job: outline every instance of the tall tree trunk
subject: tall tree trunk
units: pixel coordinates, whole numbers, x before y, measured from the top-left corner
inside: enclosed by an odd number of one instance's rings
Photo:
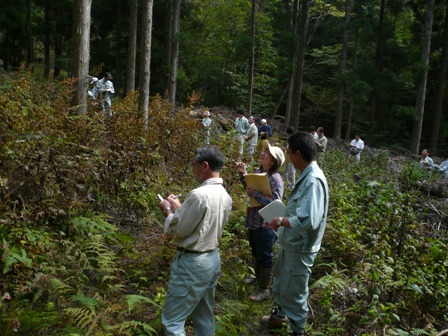
[[[58,25],[56,25],[55,37],[54,54],[54,65],[53,78],[56,79],[60,74],[60,72],[62,68],[62,63],[61,59],[62,55],[62,46],[63,36],[62,32],[58,30]]]
[[[34,59],[33,50],[32,28],[31,11],[31,0],[27,0],[26,6],[27,24],[27,63],[29,67],[32,64]]]
[[[285,117],[284,121],[286,125],[289,125],[291,115],[292,101],[294,90],[294,82],[295,74],[297,66],[298,43],[294,48],[291,59],[292,60],[291,75],[289,81],[288,87],[288,91],[286,105]],[[299,2],[298,0],[294,0],[293,6],[292,27],[293,35],[297,37],[298,26],[299,20],[298,14]]]
[[[49,5],[48,0],[46,0],[44,6],[45,6],[44,13],[45,11],[44,36],[44,78],[49,78],[50,68],[50,30],[51,22],[50,24]]]
[[[150,98],[149,96],[150,90],[150,76],[151,54],[152,28],[153,0],[143,0],[142,15],[142,35],[140,53],[141,51],[140,64],[139,87],[139,109],[141,112],[144,122],[144,127],[146,131],[148,127],[148,114]]]
[[[116,93],[119,94],[121,86],[121,50],[122,28],[122,9],[121,11],[122,4],[122,0],[117,0],[116,11],[116,20],[115,25],[116,23],[115,48],[115,73],[114,88]]]
[[[431,41],[433,17],[434,5],[434,0],[427,0],[427,5],[424,31],[424,35],[422,43],[421,62],[424,66],[424,70],[423,70],[418,83],[416,102],[417,119],[414,122],[410,149],[412,154],[417,155],[419,150],[424,113],[427,80],[430,49]]]
[[[172,16],[171,21],[171,25],[170,32],[171,36],[170,43],[170,53],[169,51],[170,59],[170,67],[169,86],[168,90],[170,103],[174,106],[176,101],[177,81],[178,70],[179,52],[179,43],[180,21],[180,16],[181,0],[173,0],[173,5],[171,13]]]
[[[75,83],[76,88],[72,104],[77,107],[78,114],[81,115],[87,113],[87,95],[89,68],[90,46],[91,5],[93,0],[75,0],[73,14],[74,12],[73,25],[73,38],[72,57],[71,61],[73,78],[74,77],[78,79]]]
[[[354,96],[353,92],[350,92],[349,103],[348,113],[347,116],[346,129],[345,138],[347,141],[350,139],[351,127],[353,112],[354,98]],[[352,73],[355,73],[356,71],[358,59],[358,55],[359,35],[359,30],[357,29],[356,28],[355,35],[354,53],[353,60]]]
[[[375,64],[376,76],[379,76],[381,74],[383,65],[382,59],[383,39],[384,12],[385,10],[385,0],[381,0],[380,9],[379,21],[378,25],[375,55]],[[369,125],[367,138],[372,144],[373,142],[374,133],[375,129],[376,116],[378,93],[378,86],[373,82],[373,89],[372,93],[370,97],[370,106]]]
[[[255,57],[256,35],[256,20],[257,0],[252,0],[251,23],[251,52],[249,60],[248,83],[247,94],[246,109],[249,115],[252,113],[253,87],[254,83],[255,61]]]
[[[345,81],[347,57],[349,29],[351,10],[351,0],[346,0],[345,5],[345,20],[343,34],[341,53],[341,60],[339,73],[338,92],[338,99],[336,109],[335,128],[333,137],[339,140],[341,136],[342,119],[343,109],[343,104],[345,92]]]
[[[439,78],[437,88],[437,94],[436,107],[434,115],[433,124],[431,135],[431,140],[430,147],[432,152],[436,152],[441,123],[442,121],[442,113],[444,93],[446,72],[447,71],[448,55],[448,6],[447,4],[444,21],[443,42],[440,64]]]
[[[136,66],[136,55],[137,33],[137,28],[138,0],[131,0],[130,7],[130,19],[129,34],[128,55],[126,85],[126,92],[135,91]]]
[[[295,74],[294,83],[294,90],[292,102],[291,117],[289,124],[297,129],[298,129],[299,125],[301,102],[301,98],[303,79],[303,73],[304,61],[306,46],[306,33],[308,25],[308,20],[310,0],[302,0],[300,6],[300,24],[299,33],[299,42],[297,58],[297,66]]]

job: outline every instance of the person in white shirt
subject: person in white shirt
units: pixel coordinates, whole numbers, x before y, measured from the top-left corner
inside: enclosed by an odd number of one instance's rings
[[[215,335],[215,320],[213,312],[213,308],[215,301],[215,291],[220,271],[221,261],[218,247],[222,236],[223,230],[229,219],[233,201],[223,186],[223,180],[220,176],[220,171],[224,168],[225,157],[217,146],[204,146],[197,149],[192,161],[192,168],[194,177],[200,185],[188,194],[182,205],[177,196],[172,194],[159,203],[159,207],[167,216],[165,223],[165,233],[174,233],[173,243],[177,246],[177,252],[171,265],[170,277],[162,315],[162,323],[165,329],[165,335],[170,336],[185,335],[185,321],[190,316],[193,322],[196,335]]]
[[[211,122],[210,113],[207,109],[203,114],[202,124],[204,128],[205,138],[205,142],[207,145],[210,144],[210,130]]]
[[[243,146],[246,134],[248,129],[249,129],[250,125],[247,118],[243,115],[246,113],[242,110],[240,109],[238,110],[237,111],[237,117],[235,120],[235,128],[237,132],[237,135],[235,136],[235,140],[238,144],[239,148],[239,151],[240,157],[243,153]]]
[[[255,120],[253,116],[250,116],[248,119],[250,126],[248,130],[247,131],[245,141],[247,142],[246,151],[252,164],[253,162],[253,155],[257,146],[258,138],[258,131],[257,127],[255,123]]]
[[[98,81],[96,86],[92,89],[93,97],[97,98],[99,93],[103,94],[102,95],[102,100],[103,112],[106,117],[112,117],[111,102],[111,94],[114,94],[115,92],[113,84],[111,81],[113,79],[110,73],[106,72],[103,78]]]
[[[438,171],[438,172],[442,173],[446,176],[448,176],[448,152],[443,155],[443,156],[445,160],[439,165],[436,164],[435,167]]]
[[[315,126],[311,125],[310,127],[309,125],[309,132],[312,136],[315,141],[319,140],[318,139],[318,134],[317,134]]]
[[[358,163],[360,162],[360,156],[361,152],[364,148],[364,141],[361,139],[359,134],[357,132],[355,135],[355,139],[352,140],[349,146],[350,146],[350,156],[355,156],[357,164]]]
[[[427,149],[423,149],[421,153],[422,155],[422,156],[419,163],[419,167],[423,169],[432,171],[434,168],[434,161],[429,157],[429,153]]]

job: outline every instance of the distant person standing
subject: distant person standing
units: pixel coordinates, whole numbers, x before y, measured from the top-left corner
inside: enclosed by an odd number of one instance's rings
[[[362,139],[360,137],[359,133],[356,133],[355,135],[355,139],[352,140],[349,146],[350,146],[350,156],[355,156],[357,164],[358,163],[360,162],[360,156],[361,152],[364,148],[364,143]]]
[[[316,141],[318,140],[318,133],[317,135],[315,126],[311,125],[310,127],[309,125],[309,132]]]
[[[88,95],[94,100],[98,99],[97,98],[98,91],[95,89],[98,83],[98,78],[96,77],[92,77],[90,83],[92,86],[93,84],[92,90],[88,90]]]
[[[318,127],[317,130],[318,138],[315,142],[316,148],[316,158],[318,163],[322,163],[319,161],[321,161],[325,153],[328,141],[324,134],[324,128],[322,127]]]
[[[235,136],[235,140],[238,144],[239,148],[238,152],[241,157],[243,153],[243,146],[245,138],[245,137],[250,126],[248,119],[245,116],[245,111],[241,109],[237,109],[237,117],[234,122],[236,131],[237,131],[237,135]]]
[[[435,167],[439,173],[442,173],[444,177],[448,177],[448,152],[447,152],[443,154],[444,161],[439,165],[436,164]]]
[[[294,187],[295,183],[295,176],[296,170],[294,166],[290,160],[289,155],[287,155],[287,149],[286,147],[285,156],[285,161],[284,176],[286,183],[286,188],[291,191]],[[288,136],[288,138],[295,132],[295,128],[292,126],[288,126],[286,130],[286,132]]]
[[[422,155],[422,156],[419,163],[419,167],[426,170],[430,170],[430,171],[434,169],[434,161],[429,157],[429,153],[427,149],[423,149],[421,153]]]
[[[262,148],[262,144],[264,140],[266,140],[272,136],[272,128],[271,126],[267,124],[267,120],[266,119],[262,119],[261,121],[261,125],[258,128],[258,138],[257,151],[260,152],[261,152]]]
[[[257,127],[255,123],[255,118],[251,115],[248,120],[250,125],[250,126],[246,134],[246,136],[245,140],[247,143],[246,147],[248,156],[249,156],[251,163],[253,163],[253,156],[257,145],[258,137],[258,132]]]
[[[108,117],[112,117],[111,102],[111,95],[115,93],[113,84],[111,80],[113,79],[110,73],[106,72],[103,78],[99,80],[97,84],[92,91],[96,98],[100,92],[102,95],[102,104],[104,116]]]
[[[205,142],[207,145],[210,144],[210,130],[211,122],[210,113],[207,109],[203,114],[202,124],[204,128],[205,138]]]

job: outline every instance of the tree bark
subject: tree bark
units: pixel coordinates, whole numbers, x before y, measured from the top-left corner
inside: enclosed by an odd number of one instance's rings
[[[169,99],[170,103],[174,106],[176,101],[177,81],[178,70],[179,52],[179,43],[180,21],[180,16],[181,0],[173,0],[173,5],[171,15],[171,25],[170,32],[171,36],[170,43],[170,53],[169,51],[170,59],[170,67],[169,86],[168,90],[169,94]]]
[[[428,70],[430,49],[431,41],[434,6],[434,0],[427,0],[427,6],[425,20],[424,35],[422,43],[421,62],[425,67],[420,77],[418,84],[416,102],[417,119],[414,122],[410,149],[412,154],[417,155],[419,151],[423,122],[425,102]]]
[[[50,68],[50,21],[49,6],[48,1],[45,1],[45,5],[44,3],[45,8],[44,10],[45,14],[44,33],[44,78],[48,79],[49,78]]]
[[[353,114],[354,96],[353,92],[350,92],[349,103],[346,126],[345,140],[349,140],[350,138],[352,119]],[[358,53],[359,37],[359,33],[358,29],[356,29],[355,36],[354,53],[353,60],[352,73],[355,73],[356,71],[358,60]]]
[[[345,20],[343,34],[341,53],[341,60],[339,73],[338,90],[338,99],[336,109],[335,128],[333,137],[338,140],[341,138],[342,117],[343,111],[343,104],[345,92],[345,80],[347,59],[348,41],[349,30],[351,10],[351,0],[346,0],[345,5]]]
[[[257,0],[252,0],[251,23],[251,52],[249,60],[248,83],[247,94],[246,109],[249,115],[252,113],[253,87],[254,83],[255,61],[255,56],[256,34],[256,20]]]
[[[302,0],[300,6],[300,19],[299,38],[299,42],[297,58],[297,67],[295,72],[294,83],[294,89],[292,103],[291,115],[291,119],[289,125],[295,127],[293,128],[298,129],[299,125],[301,102],[301,98],[303,79],[303,73],[304,59],[306,47],[306,33],[308,24],[308,20],[310,0]]]
[[[444,22],[443,41],[441,58],[440,63],[439,78],[437,88],[437,92],[436,107],[434,115],[430,146],[432,152],[435,153],[437,150],[437,146],[440,129],[440,127],[442,120],[442,113],[444,93],[446,72],[447,71],[448,55],[448,6],[446,6],[446,10],[445,15]]]
[[[75,0],[73,14],[74,12],[73,31],[73,42],[71,64],[73,77],[78,78],[74,85],[76,87],[72,104],[76,107],[78,115],[84,115],[87,111],[87,94],[89,70],[90,44],[91,7],[92,0]]]
[[[298,44],[294,48],[291,59],[292,59],[292,69],[290,79],[289,78],[288,91],[286,105],[284,124],[289,125],[291,115],[292,101],[294,90],[294,81],[296,69],[297,68],[296,61],[297,63]],[[298,12],[299,4],[298,0],[294,0],[293,6],[292,27],[293,35],[297,37],[298,25],[299,21],[298,16]]]
[[[136,66],[137,27],[137,23],[138,19],[137,20],[138,8],[138,0],[131,0],[130,7],[130,17],[129,34],[128,55],[126,85],[126,92],[128,93],[135,90]]]
[[[116,94],[119,94],[121,86],[121,51],[122,29],[122,9],[121,11],[122,2],[121,0],[117,0],[116,11],[116,18],[115,22],[116,26],[115,33],[115,70],[114,87]]]
[[[383,43],[383,32],[384,18],[385,4],[385,0],[381,0],[379,20],[378,27],[376,43],[375,58],[375,68],[377,77],[382,71],[383,65],[382,55]],[[378,86],[374,83],[372,83],[373,90],[370,99],[370,106],[369,125],[367,138],[372,144],[375,130],[376,115],[378,95],[377,94]]]
[[[139,107],[144,123],[145,131],[148,127],[149,94],[150,92],[150,72],[151,58],[152,26],[153,0],[143,0],[142,15],[142,35],[140,52],[141,52],[140,64],[139,87]]]
[[[27,64],[30,65],[32,64],[34,59],[33,50],[32,28],[31,9],[31,0],[27,0],[26,6],[27,24]]]

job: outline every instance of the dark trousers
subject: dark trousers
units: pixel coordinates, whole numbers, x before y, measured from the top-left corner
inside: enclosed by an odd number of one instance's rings
[[[275,239],[275,234],[274,230],[268,230],[263,228],[259,228],[255,230],[248,229],[248,239],[255,261],[263,268],[269,268],[273,267],[274,263],[273,246]]]

